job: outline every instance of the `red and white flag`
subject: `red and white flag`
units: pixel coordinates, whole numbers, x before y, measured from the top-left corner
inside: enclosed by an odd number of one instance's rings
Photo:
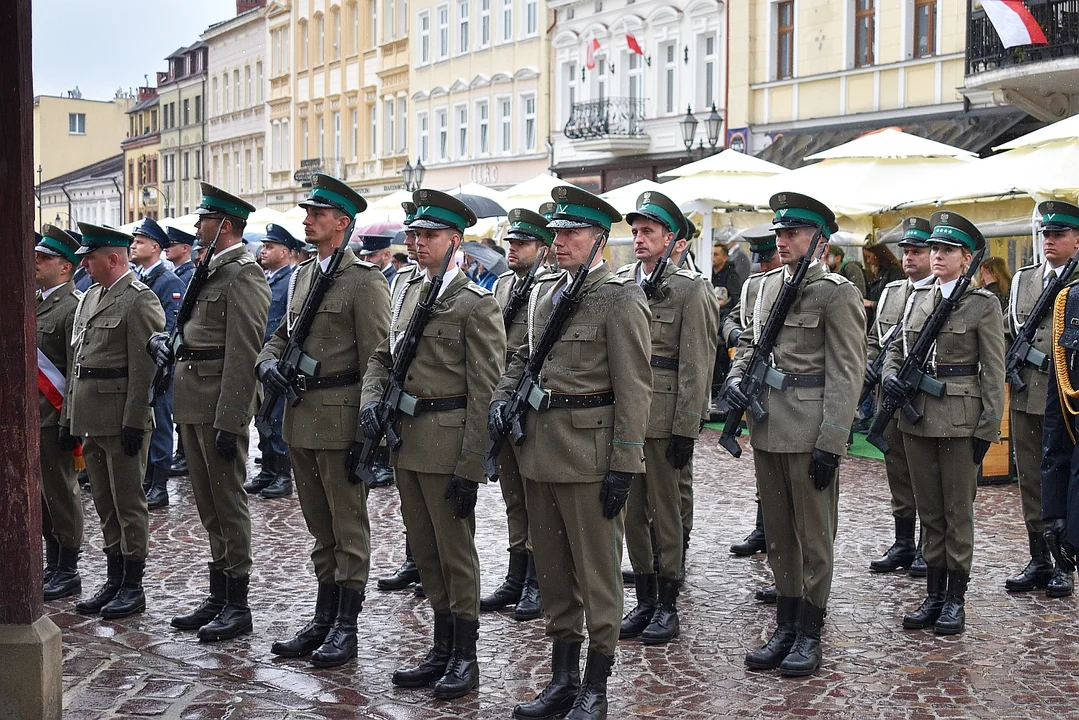
[[[626,40],[629,51],[639,55],[644,55],[643,51],[634,35],[630,33],[626,33]]]
[[[48,358],[39,347],[37,351],[38,371],[38,388],[54,408],[60,411],[66,392],[66,379],[62,373]]]
[[[595,69],[596,65],[595,53],[599,50],[600,46],[598,39],[593,38],[586,48],[586,67],[589,71]]]
[[[1048,41],[1042,29],[1022,0],[982,0],[982,7],[998,34],[1005,48],[1027,45],[1047,45]]]

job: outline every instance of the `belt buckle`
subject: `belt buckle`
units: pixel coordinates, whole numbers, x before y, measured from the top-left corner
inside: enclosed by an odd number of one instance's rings
[[[74,374],[76,378],[81,378],[81,360],[76,360],[74,367]]]
[[[307,392],[307,383],[306,385],[307,376],[303,374],[297,374],[295,380],[295,386],[298,391],[303,392]]]

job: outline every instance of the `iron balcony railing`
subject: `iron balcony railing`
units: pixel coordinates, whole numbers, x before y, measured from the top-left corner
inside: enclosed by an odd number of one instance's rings
[[[968,0],[968,19],[966,61],[966,75],[1007,67],[1067,57],[1079,56],[1079,0],[1027,0],[1026,5],[1044,32],[1049,45],[1023,46],[1005,49],[995,29],[983,9],[971,10],[972,2]]]
[[[626,137],[640,137],[644,135],[644,100],[639,98],[622,98],[612,97],[586,102],[576,103],[572,105],[570,118],[564,129],[565,136],[573,140],[600,138],[613,136]]]

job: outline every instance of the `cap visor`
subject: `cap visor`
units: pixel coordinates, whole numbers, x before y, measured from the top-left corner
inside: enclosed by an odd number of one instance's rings
[[[34,247],[34,251],[56,257],[63,257],[61,254],[53,249],[43,245],[37,245]]]
[[[778,221],[774,221],[770,226],[770,230],[774,230],[786,228],[807,227],[816,227],[816,225],[807,221],[795,218],[785,218]]]
[[[1041,229],[1043,231],[1058,231],[1079,230],[1079,229],[1072,225],[1067,224],[1050,222],[1042,224]]]
[[[923,248],[928,247],[928,243],[924,240],[913,238],[905,238],[900,240],[897,244],[898,247],[918,247]]]
[[[937,244],[964,248],[968,246],[965,243],[951,238],[945,238],[938,236],[931,236],[927,242],[927,245]]]
[[[103,246],[88,246],[84,245],[74,252],[77,255],[86,255]]]
[[[309,198],[298,203],[298,206],[302,208],[309,208],[340,209],[335,205],[316,198]]]
[[[417,219],[408,225],[409,229],[430,229],[434,230],[449,229],[453,229],[457,230],[458,228],[449,224],[427,219]]]
[[[594,227],[594,225],[590,223],[567,219],[554,219],[547,223],[547,229],[576,229],[590,227]]]

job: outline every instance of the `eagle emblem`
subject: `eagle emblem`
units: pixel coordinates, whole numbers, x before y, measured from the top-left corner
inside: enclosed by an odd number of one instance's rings
[[[940,216],[940,221],[943,223],[948,223],[949,219],[949,213],[945,212],[943,212]]]

